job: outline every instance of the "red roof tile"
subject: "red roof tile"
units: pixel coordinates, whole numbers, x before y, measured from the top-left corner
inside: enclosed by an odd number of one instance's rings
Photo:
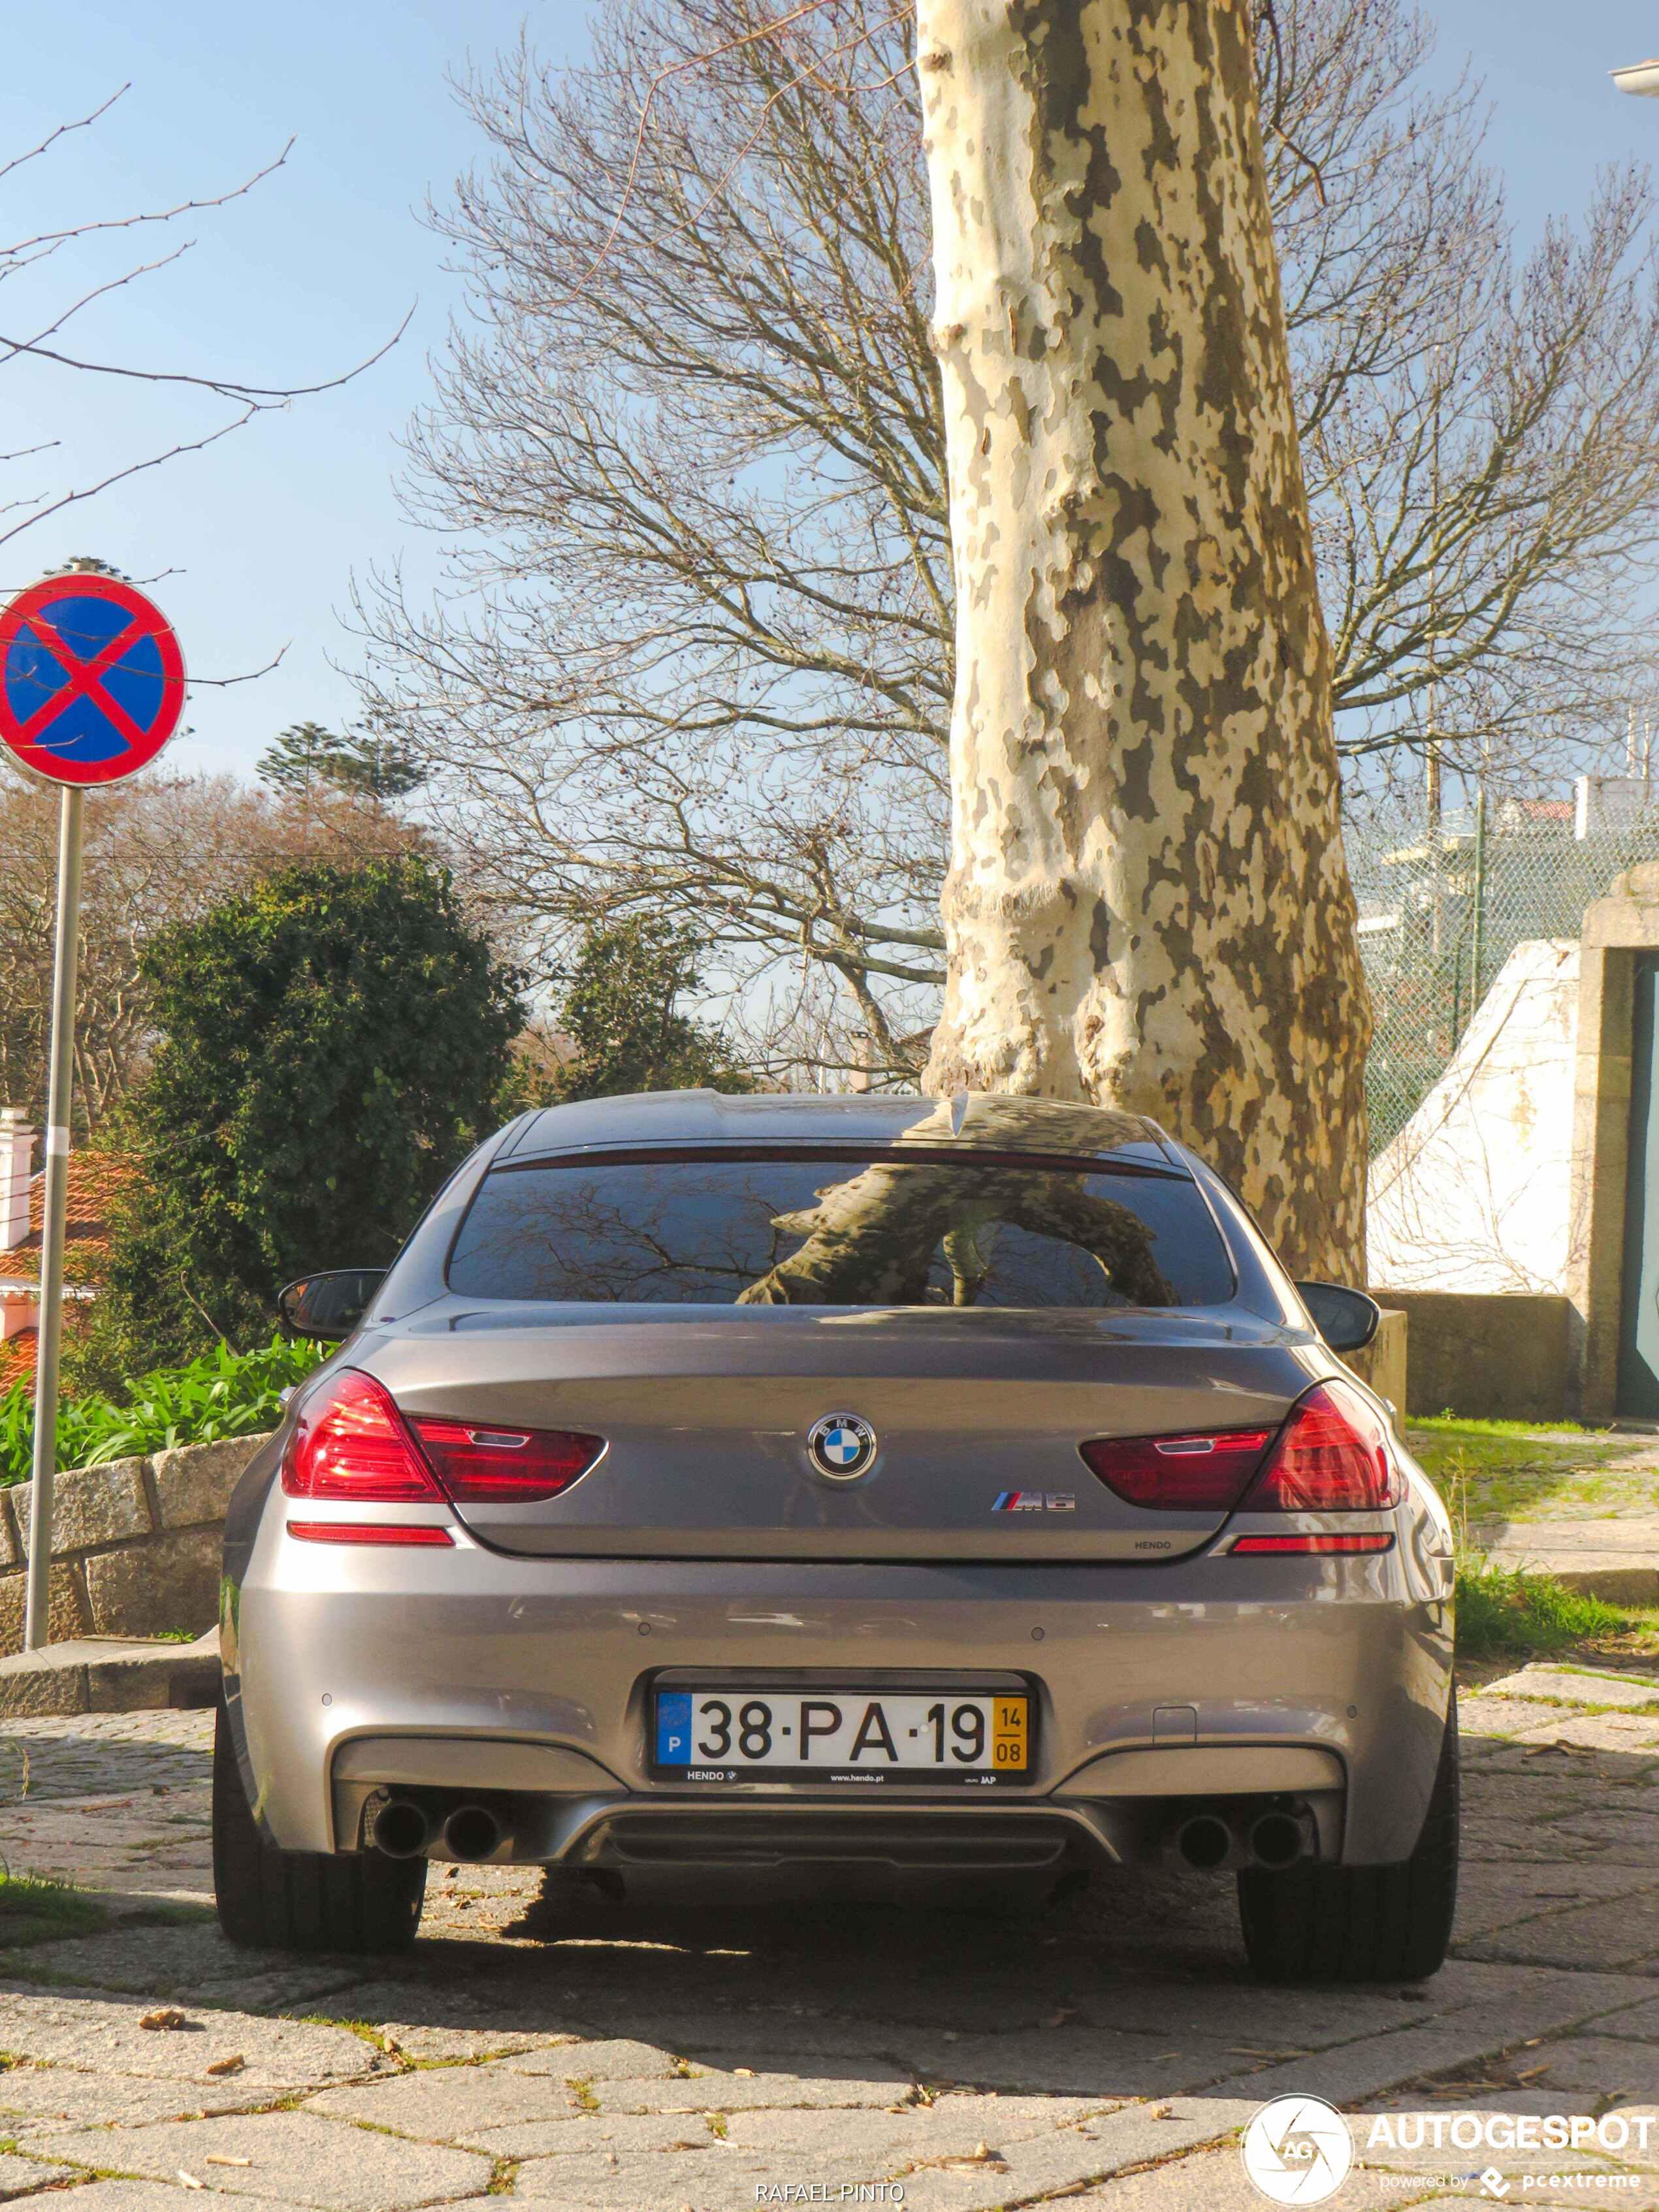
[[[82,1281],[95,1274],[108,1245],[110,1218],[115,1201],[138,1174],[138,1163],[131,1157],[98,1150],[71,1152],[69,1165],[66,1273],[71,1280]],[[37,1171],[30,1180],[30,1234],[21,1245],[0,1252],[0,1278],[38,1279],[44,1206],[44,1171]]]
[[[30,1382],[33,1378],[38,1347],[38,1330],[28,1328],[0,1343],[0,1395],[19,1382]]]

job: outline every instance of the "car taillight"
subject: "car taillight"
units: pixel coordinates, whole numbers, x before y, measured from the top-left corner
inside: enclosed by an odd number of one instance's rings
[[[1138,1506],[1176,1510],[1307,1512],[1384,1510],[1398,1504],[1404,1488],[1382,1423],[1357,1391],[1339,1379],[1311,1389],[1296,1405],[1280,1431],[1262,1428],[1151,1437],[1091,1440],[1079,1447],[1091,1472],[1118,1494]]]
[[[1228,1548],[1231,1555],[1271,1555],[1326,1553],[1374,1554],[1392,1549],[1395,1540],[1391,1532],[1352,1532],[1345,1534],[1245,1534],[1237,1537]]]
[[[305,1522],[291,1520],[286,1523],[289,1537],[310,1542],[380,1547],[387,1546],[453,1547],[452,1529],[441,1524],[388,1522],[368,1523],[337,1522]]]
[[[606,1446],[604,1437],[580,1432],[496,1428],[419,1415],[410,1417],[410,1424],[447,1493],[458,1502],[532,1502],[556,1497],[574,1485],[596,1462]]]
[[[1094,1440],[1080,1444],[1081,1455],[1094,1474],[1112,1490],[1135,1505],[1178,1510],[1230,1511],[1239,1502],[1274,1433],[1272,1428],[1261,1427],[1156,1437]]]
[[[333,1376],[324,1390],[304,1405],[284,1453],[281,1486],[289,1496],[362,1502],[415,1500],[441,1504],[445,1496],[411,1440],[393,1400],[380,1384],[358,1370],[345,1369]]]
[[[1245,1510],[1310,1512],[1383,1510],[1399,1504],[1404,1484],[1390,1451],[1384,1424],[1354,1389],[1337,1379],[1314,1387],[1296,1405],[1256,1485],[1243,1501]]]

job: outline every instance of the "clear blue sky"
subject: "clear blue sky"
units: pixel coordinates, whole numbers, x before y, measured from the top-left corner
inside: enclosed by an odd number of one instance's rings
[[[9,591],[70,555],[94,551],[139,578],[176,568],[155,590],[180,629],[192,674],[220,677],[257,666],[288,641],[288,658],[274,675],[228,691],[198,690],[173,761],[246,771],[270,734],[307,714],[337,721],[351,712],[350,684],[329,665],[352,653],[339,623],[352,573],[405,556],[413,575],[430,574],[430,554],[402,521],[393,497],[398,432],[427,392],[426,354],[441,342],[455,289],[416,212],[429,190],[441,198],[476,150],[446,76],[514,40],[521,21],[549,58],[582,50],[584,0],[473,0],[465,8],[422,0],[231,9],[193,0],[137,9],[110,0],[58,0],[11,40],[0,90],[0,150],[14,151],[131,79],[132,88],[105,123],[0,185],[0,238],[226,188],[298,135],[287,167],[247,201],[179,227],[200,241],[181,265],[99,304],[64,336],[102,357],[155,367],[210,367],[258,382],[296,383],[336,371],[374,349],[417,300],[416,319],[395,354],[349,388],[265,418],[207,453],[140,477],[0,551],[0,587]],[[1492,149],[1508,173],[1515,215],[1532,235],[1550,211],[1581,206],[1598,163],[1627,152],[1659,160],[1659,102],[1617,95],[1607,70],[1659,51],[1659,18],[1649,0],[1563,8],[1557,0],[1431,0],[1448,74],[1471,52],[1495,107]],[[71,480],[220,419],[213,403],[171,401],[147,390],[13,365],[5,374],[3,450],[61,436],[64,450],[35,462],[40,483]],[[0,330],[11,334],[36,302],[66,295],[32,279],[0,288]],[[101,252],[63,270],[112,273],[117,260]],[[21,470],[13,464],[0,497],[13,496]]]
[[[190,737],[175,740],[168,761],[246,771],[268,736],[295,719],[349,716],[352,689],[328,664],[351,651],[339,625],[352,571],[395,559],[411,540],[393,500],[397,434],[428,391],[427,353],[441,343],[456,289],[416,212],[429,190],[440,197],[474,155],[474,137],[455,103],[446,75],[515,40],[522,22],[550,58],[584,41],[582,0],[472,0],[464,8],[432,0],[291,0],[267,8],[58,0],[12,39],[0,83],[0,160],[131,80],[131,88],[105,121],[0,184],[0,240],[225,189],[298,137],[286,167],[246,200],[175,227],[199,242],[182,263],[99,304],[63,333],[64,348],[144,366],[213,369],[264,384],[297,385],[339,370],[374,350],[418,300],[415,323],[393,355],[346,389],[266,416],[209,451],[140,477],[0,549],[0,593],[76,553],[97,553],[138,579],[176,568],[155,590],[179,628],[192,676],[222,676],[258,666],[291,640],[283,665],[258,684],[191,694]],[[0,452],[61,436],[64,452],[3,471],[7,500],[28,472],[39,484],[70,482],[225,418],[222,402],[167,399],[150,390],[13,363],[0,386]],[[27,307],[68,298],[71,275],[113,273],[123,255],[161,242],[131,234],[0,288],[0,331],[15,336]]]

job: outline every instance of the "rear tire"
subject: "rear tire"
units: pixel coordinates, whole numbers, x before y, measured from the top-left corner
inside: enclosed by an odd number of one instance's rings
[[[229,1941],[243,1948],[380,1954],[404,1950],[412,1942],[421,1916],[427,1873],[424,1859],[393,1860],[375,1850],[348,1855],[283,1851],[264,1838],[248,1806],[222,1698],[216,1713],[212,1774],[211,1823],[216,1899],[220,1926]]]
[[[1401,1863],[1376,1866],[1301,1865],[1278,1871],[1250,1869],[1238,1875],[1240,1916],[1249,1964],[1260,1979],[1273,1983],[1358,1983],[1417,1981],[1434,1974],[1444,1962],[1454,1917],[1459,1858],[1459,1736],[1456,1700],[1454,1691],[1437,1775],[1421,1835],[1411,1856]]]

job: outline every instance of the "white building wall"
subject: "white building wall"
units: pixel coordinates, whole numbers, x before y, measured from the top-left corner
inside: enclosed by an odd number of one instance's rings
[[[1472,1292],[1567,1292],[1582,1226],[1571,1218],[1571,1154],[1579,951],[1577,942],[1535,940],[1517,946],[1486,993],[1447,1071],[1371,1169],[1368,1222],[1369,1276],[1374,1286]]]

